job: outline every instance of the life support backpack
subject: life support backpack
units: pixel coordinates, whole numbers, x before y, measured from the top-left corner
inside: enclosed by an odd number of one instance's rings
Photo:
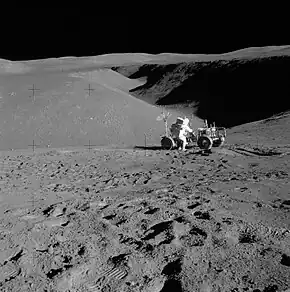
[[[181,124],[174,123],[176,124],[172,124],[170,129],[171,133],[172,136],[175,137],[179,137],[179,134],[181,130]]]

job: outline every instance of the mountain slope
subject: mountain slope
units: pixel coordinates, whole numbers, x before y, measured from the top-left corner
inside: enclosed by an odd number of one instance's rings
[[[146,143],[153,144],[160,143],[160,137],[164,132],[164,123],[156,120],[157,116],[161,114],[161,109],[131,96],[128,91],[132,88],[143,84],[137,80],[131,80],[118,73],[108,69],[101,69],[93,70],[89,69],[78,72],[59,72],[58,68],[51,72],[38,70],[19,74],[2,74],[0,81],[0,150],[26,148],[35,141],[38,147],[57,147],[82,146],[89,143],[100,146],[132,147],[136,145],[144,145],[146,136]],[[172,120],[180,114],[176,111],[172,111]],[[34,85],[36,89],[34,100],[31,90]],[[201,122],[196,120],[198,126]]]
[[[265,118],[280,112],[290,109],[290,89],[289,85],[290,67],[290,57],[286,55],[261,58],[247,58],[201,62],[187,62],[162,65],[158,64],[143,64],[137,68],[136,65],[112,68],[130,78],[146,80],[145,84],[129,90],[134,96],[151,104],[166,106],[182,106],[194,112],[199,118],[214,121],[220,125],[229,127]]]

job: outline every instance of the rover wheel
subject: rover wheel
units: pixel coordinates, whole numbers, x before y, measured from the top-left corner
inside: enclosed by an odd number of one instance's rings
[[[196,136],[192,133],[190,133],[187,138],[187,141],[190,146],[192,146],[195,142],[196,144],[197,140]]]
[[[203,150],[210,150],[212,148],[213,144],[213,142],[211,138],[207,136],[202,136],[198,138],[197,143],[198,147]]]
[[[170,150],[174,148],[175,147],[175,143],[173,139],[171,137],[163,136],[161,140],[161,146],[163,149]]]
[[[214,141],[213,142],[213,147],[219,147],[223,145],[225,140],[223,137],[218,139]]]

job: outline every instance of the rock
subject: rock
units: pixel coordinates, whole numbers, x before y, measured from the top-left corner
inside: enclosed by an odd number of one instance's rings
[[[65,210],[64,209],[63,207],[56,207],[52,214],[53,217],[58,217],[64,215]]]

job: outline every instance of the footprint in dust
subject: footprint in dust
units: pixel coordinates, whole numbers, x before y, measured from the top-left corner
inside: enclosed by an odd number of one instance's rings
[[[4,282],[14,278],[20,273],[20,268],[15,265],[9,262],[2,266],[0,266],[0,284]]]
[[[86,284],[88,291],[95,292],[111,291],[115,291],[116,288],[120,286],[121,282],[127,275],[128,274],[126,270],[120,268],[114,267],[108,269],[101,274],[97,279]]]

